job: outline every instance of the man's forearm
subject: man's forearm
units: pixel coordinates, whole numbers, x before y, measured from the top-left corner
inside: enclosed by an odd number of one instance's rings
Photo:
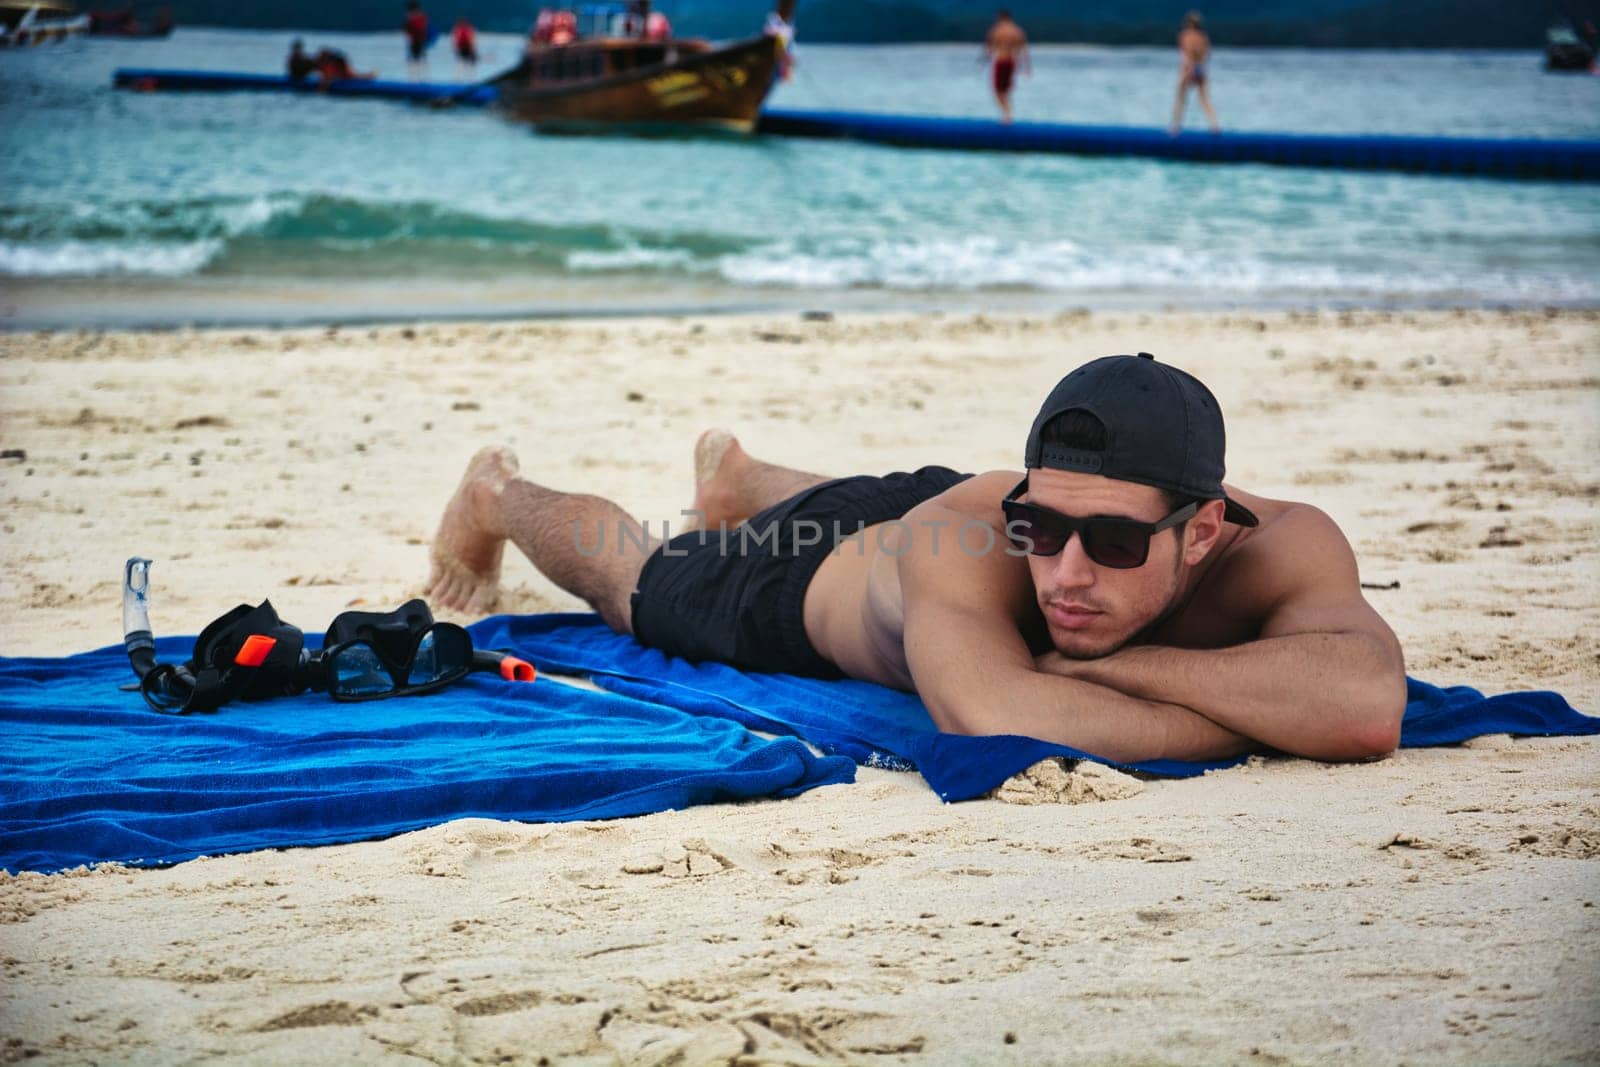
[[[1158,759],[1203,760],[1223,759],[1260,747],[1254,741],[1190,709],[1171,703],[1145,699],[1090,682],[1031,670],[1014,685],[1001,687],[1008,695],[1002,702],[990,695],[948,709],[936,698],[928,701],[930,711],[941,730],[971,734],[1018,734],[1065,745],[1118,762],[1138,762]]]
[[[1131,696],[1182,705],[1231,730],[1281,750],[1315,758],[1338,760],[1376,756],[1394,748],[1405,699],[1404,672],[1394,653],[1375,638],[1361,633],[1310,633],[1268,638],[1229,648],[1202,650],[1135,646],[1098,660],[1072,661],[1053,656],[1042,659],[1041,668],[1102,685]]]

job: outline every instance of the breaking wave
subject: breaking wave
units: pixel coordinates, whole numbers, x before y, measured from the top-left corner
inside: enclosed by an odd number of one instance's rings
[[[550,223],[475,213],[424,202],[388,203],[319,194],[284,193],[258,196],[57,205],[0,206],[0,275],[16,278],[189,277],[470,280],[552,276],[610,286],[625,278],[697,278],[741,289],[820,290],[1126,292],[1247,297],[1304,294],[1529,302],[1600,302],[1600,280],[1579,271],[1388,271],[1140,244],[1095,247],[1065,239],[1028,240],[982,234],[964,236],[808,235],[787,236],[689,233],[614,223]]]

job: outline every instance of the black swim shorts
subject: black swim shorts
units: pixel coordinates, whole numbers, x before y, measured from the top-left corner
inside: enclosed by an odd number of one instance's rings
[[[804,632],[803,601],[810,579],[839,542],[863,528],[899,518],[914,507],[971,476],[931,465],[912,473],[898,472],[881,477],[861,476],[833,480],[808,489],[722,533],[717,529],[679,534],[646,560],[632,598],[632,620],[635,638],[647,645],[692,661],[719,661],[750,671],[836,678],[843,674],[812,647]],[[858,550],[847,544],[841,551]]]

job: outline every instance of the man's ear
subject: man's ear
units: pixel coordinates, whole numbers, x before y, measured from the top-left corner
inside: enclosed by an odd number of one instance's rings
[[[1206,556],[1222,532],[1225,503],[1220,500],[1212,500],[1202,504],[1196,514],[1185,525],[1184,562],[1188,565],[1195,565]]]

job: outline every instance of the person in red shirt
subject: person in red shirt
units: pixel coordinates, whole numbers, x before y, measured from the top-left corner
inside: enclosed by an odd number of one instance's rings
[[[426,73],[426,51],[430,43],[430,30],[428,17],[422,9],[418,0],[408,0],[402,28],[407,40],[408,52],[408,72],[412,80],[421,80]]]
[[[476,31],[465,16],[458,18],[452,32],[452,39],[457,59],[458,74],[463,77],[475,77],[478,58],[476,42]]]
[[[578,39],[576,14],[570,10],[563,9],[554,12],[549,41],[552,46],[564,46],[572,43]]]

